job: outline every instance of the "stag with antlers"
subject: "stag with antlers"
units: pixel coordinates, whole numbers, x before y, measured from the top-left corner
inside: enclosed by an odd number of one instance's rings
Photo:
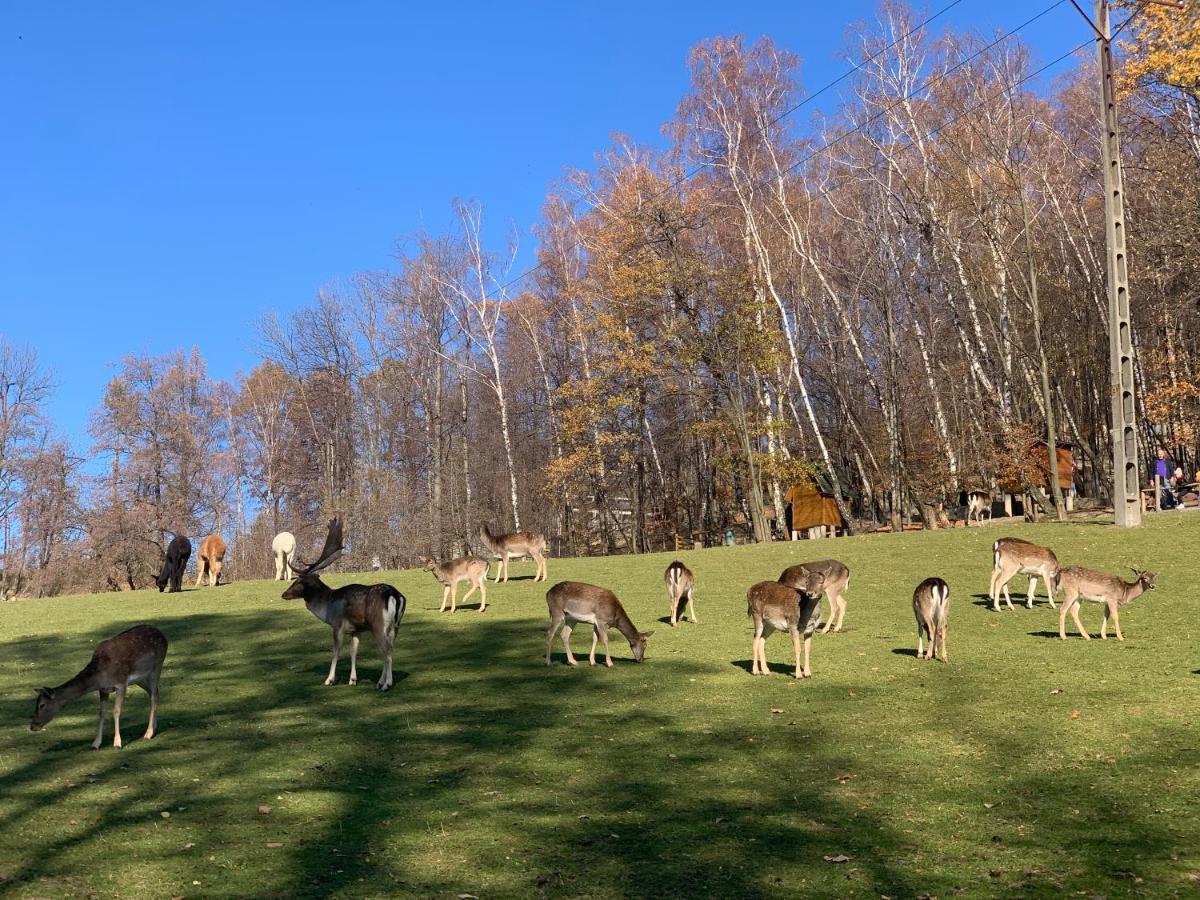
[[[392,585],[382,583],[371,585],[353,584],[334,589],[324,583],[317,574],[335,560],[343,550],[341,522],[336,517],[330,522],[324,546],[317,560],[308,565],[293,559],[287,563],[297,577],[282,595],[282,599],[303,599],[308,609],[319,619],[331,627],[333,640],[331,665],[325,685],[334,684],[342,640],[347,635],[351,635],[351,664],[349,685],[357,684],[356,660],[360,633],[371,632],[385,660],[382,674],[377,683],[377,690],[385,691],[393,687],[393,644],[406,608],[406,598]]]

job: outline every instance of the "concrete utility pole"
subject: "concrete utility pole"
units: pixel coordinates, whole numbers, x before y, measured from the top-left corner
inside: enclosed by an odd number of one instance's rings
[[[1113,79],[1112,43],[1108,0],[1096,0],[1095,9],[1101,91],[1102,155],[1104,173],[1109,311],[1109,327],[1113,468],[1112,494],[1115,522],[1118,527],[1138,527],[1142,521],[1135,409],[1133,352],[1126,252],[1122,172],[1120,160],[1118,120]]]

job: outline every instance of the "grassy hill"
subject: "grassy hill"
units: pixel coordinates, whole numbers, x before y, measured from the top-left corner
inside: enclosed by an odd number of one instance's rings
[[[1200,886],[1200,762],[1196,579],[1200,515],[1159,514],[1131,535],[1097,524],[1000,527],[716,549],[678,554],[696,572],[698,623],[667,627],[662,572],[673,555],[550,560],[550,580],[587,580],[616,589],[639,628],[655,627],[643,666],[631,663],[625,641],[613,632],[616,668],[567,668],[556,644],[554,667],[544,667],[545,586],[529,582],[530,563],[513,564],[514,582],[489,588],[489,611],[437,614],[442,590],[426,572],[384,573],[410,600],[397,643],[395,690],[378,695],[379,656],[368,639],[360,652],[360,684],[325,687],[329,630],[272,582],[248,582],[169,595],[146,591],[0,604],[0,896],[51,896],[792,897],[797,896],[1194,895]],[[1054,546],[1062,560],[1117,572],[1132,564],[1160,572],[1159,587],[1122,614],[1125,643],[1057,639],[1058,616],[1041,597],[1035,608],[993,613],[985,606],[993,539],[1009,533]],[[158,738],[141,741],[148,705],[140,689],[131,690],[124,717],[125,750],[89,750],[96,714],[95,696],[81,699],[40,734],[27,731],[35,686],[60,684],[83,666],[96,642],[142,620],[157,624],[172,642],[165,664]],[[745,590],[793,563],[832,554],[852,567],[845,632],[814,639],[812,680],[792,680],[790,640],[777,634],[766,645],[776,676],[752,678]],[[948,664],[916,661],[911,593],[918,580],[936,573],[952,585]],[[1088,604],[1083,621],[1096,633],[1101,608]],[[585,653],[590,639],[581,627],[572,645]]]

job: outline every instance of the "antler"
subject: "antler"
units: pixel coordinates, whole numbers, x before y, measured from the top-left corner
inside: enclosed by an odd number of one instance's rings
[[[339,518],[336,517],[330,521],[324,546],[318,559],[312,564],[305,564],[298,560],[293,564],[290,560],[289,565],[297,575],[305,575],[312,574],[326,567],[343,551],[342,528]]]

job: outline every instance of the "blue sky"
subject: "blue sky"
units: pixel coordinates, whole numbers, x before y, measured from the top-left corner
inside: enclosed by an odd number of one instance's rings
[[[122,356],[198,346],[214,377],[229,378],[255,365],[254,321],[268,308],[286,312],[311,300],[321,286],[360,271],[386,268],[397,238],[418,228],[444,229],[455,196],[478,198],[497,247],[515,227],[527,262],[534,243],[529,233],[548,188],[567,168],[588,166],[616,131],[653,143],[687,87],[686,54],[700,39],[719,34],[769,35],[802,58],[802,82],[810,93],[845,71],[840,51],[847,25],[873,16],[874,2],[640,3],[240,3],[168,4],[24,3],[5,0],[0,30],[0,335],[35,348],[59,384],[51,413],[79,450],[87,450],[87,419]],[[1053,2],[963,0],[938,23],[1006,31]],[[1086,26],[1067,2],[1022,33],[1046,62],[1086,38]]]

